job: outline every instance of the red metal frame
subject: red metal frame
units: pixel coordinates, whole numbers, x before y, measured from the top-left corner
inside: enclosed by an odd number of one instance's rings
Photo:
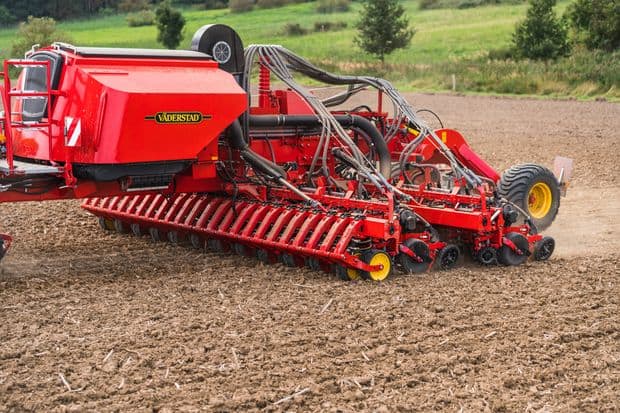
[[[382,249],[393,257],[403,253],[415,260],[421,259],[403,243],[414,238],[426,243],[433,261],[448,243],[466,243],[476,252],[485,247],[512,246],[504,234],[517,231],[528,238],[530,247],[542,238],[525,225],[507,226],[500,207],[488,202],[500,175],[476,155],[457,131],[446,129],[434,131],[462,164],[489,181],[467,194],[462,191],[464,183],[456,180],[448,192],[432,182],[428,173],[417,183],[406,182],[402,177],[393,183],[408,199],[378,191],[369,184],[360,189],[358,180],[340,179],[340,190],[323,178],[314,179],[314,188],[307,188],[306,174],[321,137],[297,130],[275,130],[266,137],[250,139],[249,146],[256,153],[281,165],[292,165],[285,178],[321,206],[310,207],[299,193],[288,188],[261,181],[222,137],[227,126],[246,109],[247,97],[231,75],[218,69],[214,62],[167,59],[107,58],[87,58],[68,51],[52,49],[65,60],[59,91],[34,92],[10,91],[8,68],[11,64],[45,65],[47,84],[51,85],[50,62],[5,60],[2,99],[6,109],[4,124],[9,171],[4,178],[15,178],[13,156],[64,165],[64,183],[42,194],[31,195],[26,192],[0,192],[0,202],[78,198],[87,197],[82,207],[105,220],[117,220],[121,228],[131,225],[158,233],[174,233],[173,240],[193,236],[204,240],[213,239],[282,257],[290,256],[318,260],[325,269],[333,264],[368,272],[382,269],[364,262],[356,243],[361,242],[369,248]],[[176,175],[167,188],[128,193],[124,180],[98,181],[73,176],[74,166],[127,165],[179,160],[188,161],[191,167]],[[261,65],[259,73],[258,106],[248,109],[251,114],[312,114],[306,102],[290,90],[271,90],[269,71]],[[27,134],[15,131],[25,129],[11,115],[11,98],[19,96],[48,96],[48,120],[35,125],[48,130]],[[411,155],[410,161],[439,165],[449,163],[428,136]],[[69,148],[64,144],[63,127],[66,116],[83,119],[83,135],[79,147]],[[393,160],[398,160],[405,146],[418,135],[404,125],[397,125],[402,131],[387,144]],[[423,225],[410,233],[400,226],[400,212],[407,209],[442,233],[442,240]],[[158,123],[157,112],[201,113],[201,121],[195,124]],[[376,111],[356,113],[386,128],[393,122],[383,110],[383,95],[378,92]],[[336,159],[330,158],[325,166],[335,175]],[[358,188],[368,194],[368,198],[356,197]],[[367,144],[360,138],[360,150],[367,151]],[[3,236],[5,249],[10,244],[10,237]],[[229,172],[233,179],[222,176],[223,169]],[[334,138],[331,143],[335,147],[339,144]]]

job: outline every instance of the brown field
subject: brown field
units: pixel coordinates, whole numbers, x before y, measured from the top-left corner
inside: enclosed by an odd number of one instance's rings
[[[428,107],[441,114],[445,124],[460,130],[483,157],[500,169],[526,160],[551,165],[556,154],[575,158],[576,174],[555,224],[548,232],[557,238],[557,251],[550,261],[509,268],[483,268],[466,262],[457,270],[413,276],[394,275],[387,283],[341,282],[332,275],[274,265],[264,266],[254,259],[208,253],[100,231],[95,220],[80,209],[78,201],[0,205],[2,230],[15,236],[14,247],[0,266],[0,411],[335,411],[492,411],[549,412],[620,411],[620,160],[620,105],[602,102],[548,101],[411,94],[410,101],[417,107]]]

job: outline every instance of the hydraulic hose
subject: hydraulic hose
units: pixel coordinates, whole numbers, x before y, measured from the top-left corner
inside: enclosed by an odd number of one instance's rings
[[[242,127],[239,120],[235,120],[229,127],[227,131],[228,142],[232,148],[238,150],[243,160],[249,164],[256,171],[266,175],[275,181],[288,188],[310,204],[312,206],[324,209],[320,203],[313,199],[286,180],[286,172],[276,164],[264,158],[255,152],[251,150],[244,136]]]
[[[370,139],[379,158],[379,171],[385,178],[389,179],[391,175],[391,156],[384,138],[374,124],[366,118],[356,115],[345,114],[347,115],[334,115],[335,118],[342,127],[347,128],[355,128],[365,133]],[[310,115],[249,115],[249,127],[283,127],[287,126],[308,127],[321,127],[318,116]]]
[[[269,176],[274,179],[284,178],[286,175],[285,171],[276,164],[268,160],[251,150],[244,137],[242,128],[238,119],[229,126],[227,136],[230,146],[234,149],[239,150],[241,157],[256,170]]]

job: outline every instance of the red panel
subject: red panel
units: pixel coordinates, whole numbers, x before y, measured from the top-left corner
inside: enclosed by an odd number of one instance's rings
[[[15,155],[27,158],[64,162],[67,158],[64,134],[64,120],[67,116],[81,120],[80,146],[70,149],[73,162],[83,164],[109,164],[151,162],[196,159],[199,152],[217,138],[223,130],[243,112],[247,105],[247,96],[231,74],[219,69],[211,60],[199,60],[93,58],[77,56],[67,52],[59,52],[72,62],[63,66],[64,71],[52,114],[52,151],[51,160],[47,131],[34,129],[16,129],[13,138]],[[175,122],[159,122],[155,119],[164,120],[165,116],[156,117],[163,113],[200,114],[200,120],[187,121],[177,117]]]

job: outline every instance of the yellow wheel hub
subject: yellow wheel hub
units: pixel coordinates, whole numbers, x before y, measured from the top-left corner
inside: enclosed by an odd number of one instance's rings
[[[391,261],[390,257],[387,253],[383,252],[376,252],[372,257],[368,263],[370,266],[380,265],[381,269],[369,272],[370,279],[377,281],[381,281],[386,279],[389,275],[391,271]]]
[[[528,209],[530,214],[533,218],[540,219],[545,217],[549,212],[551,208],[553,199],[551,188],[546,183],[538,182],[530,189],[528,196]]]

